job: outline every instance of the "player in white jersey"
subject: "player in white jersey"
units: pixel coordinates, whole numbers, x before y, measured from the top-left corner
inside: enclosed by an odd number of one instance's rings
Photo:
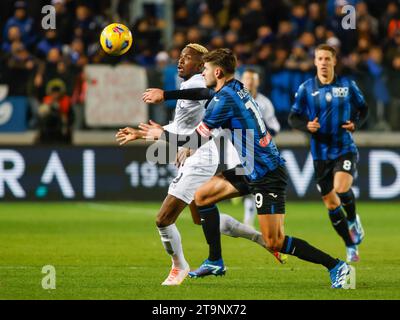
[[[189,205],[193,200],[196,189],[204,182],[214,175],[217,169],[219,162],[218,150],[215,143],[207,143],[198,150],[199,154],[193,157],[188,158],[185,165],[179,167],[177,176],[172,182],[169,187],[168,194],[182,200]],[[176,105],[175,114],[173,122],[165,126],[169,131],[176,133],[183,133],[190,134],[203,117],[205,110],[206,100],[195,101],[179,99]],[[180,90],[203,87],[205,88],[204,78],[198,73],[181,83]],[[184,67],[178,65],[178,72]],[[147,91],[149,93],[151,89]]]
[[[243,84],[249,91],[257,103],[260,109],[263,118],[268,127],[268,131],[274,136],[280,131],[280,125],[275,115],[274,107],[271,101],[267,97],[257,91],[260,84],[259,74],[253,69],[247,69],[242,73],[241,81]],[[256,210],[253,194],[248,196],[244,197],[244,218],[243,220],[244,224],[254,227],[254,222],[257,211]]]
[[[176,219],[185,207],[189,204],[195,223],[200,223],[193,200],[195,192],[200,186],[211,178],[216,173],[219,162],[219,153],[214,141],[210,141],[197,150],[195,154],[184,161],[185,149],[177,153],[181,161],[176,178],[172,182],[169,187],[168,193],[157,216],[156,222],[162,242],[167,252],[172,257],[172,267],[169,275],[162,285],[180,285],[189,272],[189,266],[184,257],[180,234],[175,224]],[[185,81],[181,84],[180,89],[200,88],[205,87],[205,83],[200,73],[202,69],[201,55],[208,50],[197,44],[189,44],[182,51],[178,64],[178,73]],[[206,101],[181,100],[177,100],[174,121],[166,126],[171,131],[182,134],[187,134],[193,131],[200,122],[204,114]],[[220,214],[220,224],[222,233],[230,236],[247,238],[265,247],[265,244],[260,233],[242,224],[226,214]],[[121,145],[137,138],[137,130],[130,128],[123,128],[116,134],[117,140]],[[152,97],[159,95],[163,96],[163,91],[159,89],[147,89],[144,95],[144,102],[152,103]],[[231,154],[229,167],[234,167],[240,163],[237,153]],[[228,150],[233,150],[234,146],[229,146]]]

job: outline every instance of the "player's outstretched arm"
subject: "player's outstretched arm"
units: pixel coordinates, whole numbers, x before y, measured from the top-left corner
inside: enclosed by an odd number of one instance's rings
[[[145,103],[154,104],[160,103],[164,101],[164,90],[156,88],[149,88],[143,93],[142,98],[142,99]]]
[[[358,130],[366,121],[368,117],[369,111],[369,109],[367,105],[364,105],[362,109],[361,107],[358,111],[354,120],[352,118],[350,121],[354,122],[354,130],[352,131]]]
[[[117,132],[115,136],[117,141],[119,144],[120,145],[124,145],[129,142],[132,141],[143,138],[142,134],[141,134],[140,130],[129,127],[124,127],[126,128],[121,129]]]
[[[156,140],[160,139],[165,130],[162,126],[150,119],[148,124],[144,123],[140,123],[139,126],[140,131],[139,132],[143,138],[144,139],[152,140]]]
[[[188,135],[176,134],[165,129],[160,125],[150,119],[149,124],[144,123],[140,123],[139,127],[140,129],[139,133],[143,139],[154,140],[160,139],[165,141],[175,147],[182,146],[194,150],[198,149],[202,145],[212,139],[212,135],[206,136],[202,136],[199,132],[199,127],[192,133]]]
[[[142,99],[145,103],[154,104],[160,103],[166,100],[175,100],[179,99],[190,100],[207,100],[211,99],[214,95],[214,91],[207,88],[197,88],[177,90],[163,91],[165,90],[154,88],[149,88],[142,94]]]
[[[213,90],[206,88],[192,88],[190,89],[174,90],[168,91],[164,91],[164,100],[174,100],[178,99],[191,100],[207,100],[212,99],[215,93]]]

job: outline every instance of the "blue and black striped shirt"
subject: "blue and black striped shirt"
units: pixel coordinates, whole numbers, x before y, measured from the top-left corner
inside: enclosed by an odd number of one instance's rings
[[[316,134],[313,134],[311,140],[311,151],[314,160],[333,160],[347,153],[359,153],[353,139],[351,133],[345,130],[342,126],[347,121],[357,122],[360,110],[367,107],[363,95],[355,82],[345,77],[335,77],[332,83],[324,85],[319,80],[317,76],[302,83],[295,96],[295,102],[290,112],[306,117],[309,121],[313,121],[317,117],[321,127]]]
[[[200,135],[205,136],[210,135],[210,130],[219,128],[228,129],[232,132],[232,141],[239,154],[242,164],[246,161],[245,155],[255,161],[252,172],[245,171],[247,178],[251,181],[256,181],[264,178],[267,173],[274,170],[285,162],[279,152],[268,131],[257,104],[249,92],[245,89],[240,81],[236,80],[230,80],[222,89],[215,93],[208,105],[202,122],[199,126],[197,130]],[[245,139],[246,133],[251,135],[252,143],[245,143]],[[240,139],[239,134],[242,138],[242,143],[234,141]],[[237,149],[240,144],[241,150]]]

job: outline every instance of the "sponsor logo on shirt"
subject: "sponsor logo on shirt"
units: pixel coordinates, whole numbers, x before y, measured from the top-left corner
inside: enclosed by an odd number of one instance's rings
[[[348,96],[349,88],[347,87],[333,87],[332,90],[333,97],[346,97]]]
[[[329,92],[328,91],[325,95],[325,98],[327,102],[330,102],[332,99],[332,94]]]

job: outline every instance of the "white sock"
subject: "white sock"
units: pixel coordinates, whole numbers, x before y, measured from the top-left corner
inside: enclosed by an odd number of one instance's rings
[[[173,224],[166,227],[158,227],[159,235],[160,233],[162,243],[167,253],[171,256],[173,265],[175,267],[182,269],[187,268],[188,264],[184,257],[180,234],[175,224]]]
[[[254,221],[256,214],[256,209],[255,205],[254,198],[253,196],[249,196],[244,198],[244,224],[254,227]]]
[[[232,217],[226,214],[222,213],[220,215],[220,230],[221,234],[233,237],[239,237],[248,239],[257,243],[263,247],[265,247],[265,243],[261,233],[253,228],[238,221]]]

